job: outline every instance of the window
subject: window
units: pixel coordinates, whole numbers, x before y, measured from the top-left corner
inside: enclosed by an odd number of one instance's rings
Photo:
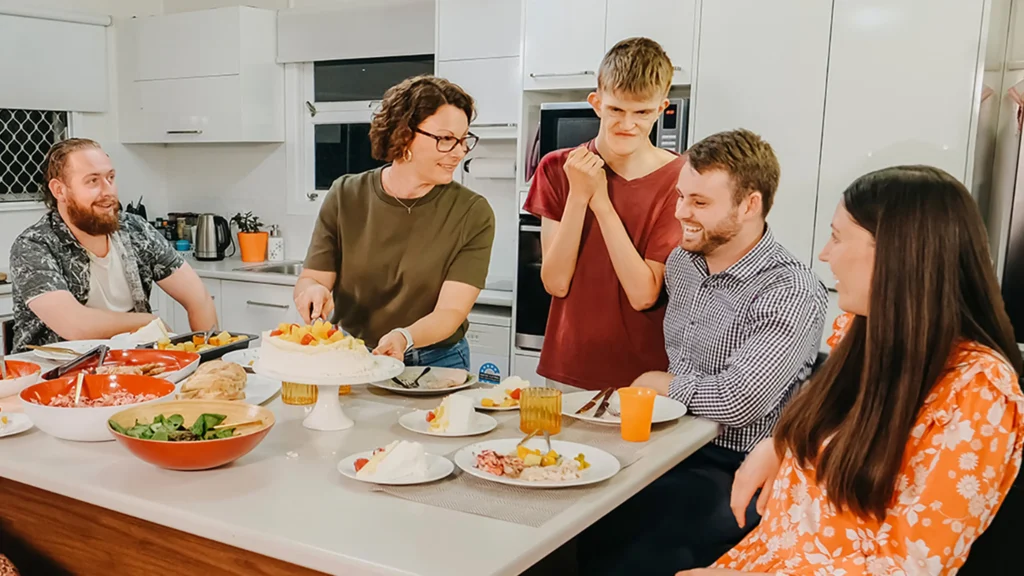
[[[35,201],[41,200],[46,154],[52,145],[67,138],[69,117],[67,112],[8,109],[0,108],[0,203]]]
[[[385,163],[372,157],[369,133],[371,121],[387,89],[411,76],[434,73],[434,55],[416,55],[412,56],[330,61],[286,65],[287,140],[289,169],[289,214],[315,214],[326,192],[338,177],[379,167]]]

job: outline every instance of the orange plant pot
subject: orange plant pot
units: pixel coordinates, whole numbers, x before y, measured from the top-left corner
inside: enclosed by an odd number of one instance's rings
[[[264,231],[251,233],[238,232],[238,237],[242,262],[262,262],[266,260],[269,233]]]

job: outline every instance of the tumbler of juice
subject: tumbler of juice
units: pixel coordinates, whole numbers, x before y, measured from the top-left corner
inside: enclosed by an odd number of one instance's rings
[[[624,440],[632,442],[646,442],[650,436],[655,398],[657,394],[655,390],[643,387],[627,387],[618,390],[621,418],[621,436]]]
[[[523,433],[530,433],[536,431],[542,432],[546,431],[552,435],[560,433],[561,423],[561,391],[552,388],[527,387],[521,389],[520,404],[520,428]]]
[[[283,403],[291,405],[311,405],[316,403],[318,396],[318,387],[314,385],[310,385],[288,382],[283,382],[281,394]]]

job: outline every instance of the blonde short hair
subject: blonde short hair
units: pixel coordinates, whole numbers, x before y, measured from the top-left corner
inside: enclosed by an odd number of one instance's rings
[[[667,54],[660,44],[648,38],[636,37],[623,40],[615,44],[602,59],[598,74],[598,89],[641,99],[667,96],[671,85],[673,74],[673,66]]]

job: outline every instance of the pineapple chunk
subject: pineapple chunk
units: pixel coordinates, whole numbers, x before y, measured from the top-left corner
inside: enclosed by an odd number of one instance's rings
[[[493,407],[495,406],[495,402],[490,398],[483,398],[481,401],[481,405],[485,407]]]
[[[530,449],[524,446],[517,446],[517,456],[521,459],[525,460],[527,456],[532,454],[539,456],[541,455],[539,450]]]
[[[185,342],[184,345],[184,351],[187,352],[193,352],[193,353],[197,351],[197,347],[195,343],[193,342]]]
[[[543,465],[543,458],[537,454],[533,453],[529,453],[523,460],[524,466],[528,467],[532,467],[540,465]]]
[[[332,335],[329,339],[329,343],[334,343],[342,341],[346,336],[339,330]]]
[[[550,451],[542,457],[540,462],[541,466],[552,466],[558,463],[559,456],[554,450]]]
[[[328,333],[333,327],[329,324],[319,319],[314,322],[310,332],[319,340],[323,340],[328,339]]]

